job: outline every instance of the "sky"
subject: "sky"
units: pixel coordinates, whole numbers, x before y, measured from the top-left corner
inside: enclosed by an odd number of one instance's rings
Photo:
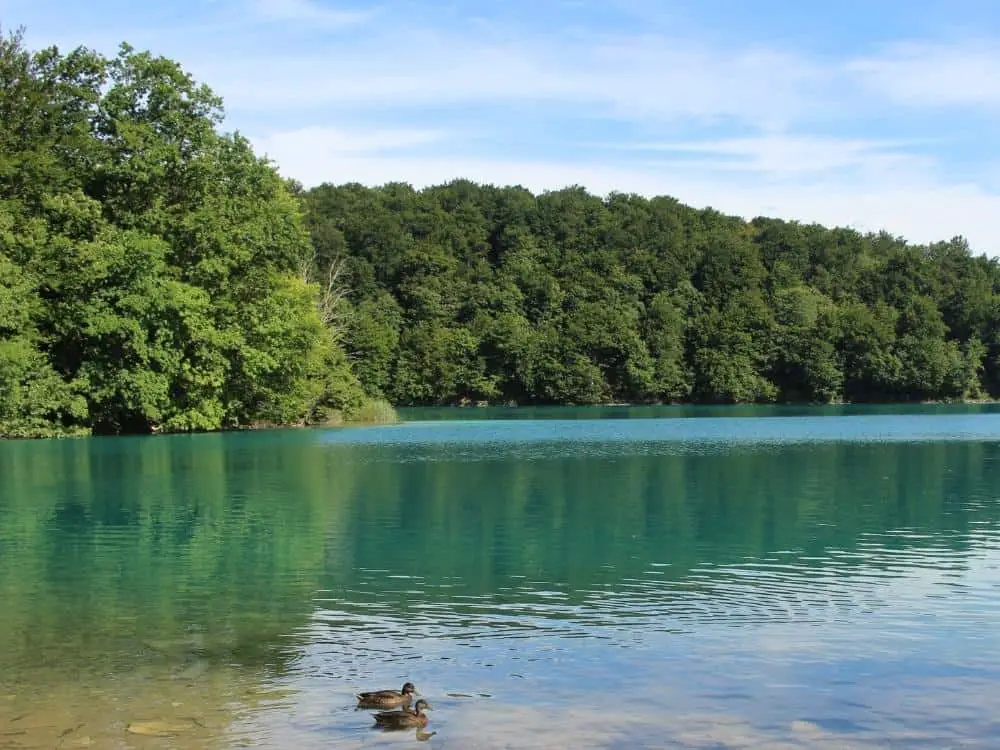
[[[1000,255],[1000,4],[993,0],[840,0],[826,3],[779,0],[416,0],[174,0],[158,4],[121,0],[0,0],[0,26],[25,27],[27,46],[88,47],[113,54],[121,41],[174,59],[225,99],[225,129],[241,132],[286,175],[309,187],[318,184],[409,182],[417,188],[461,177],[492,184],[519,184],[538,192],[578,184],[599,195],[617,192],[672,196],[685,203],[750,218],[761,215],[892,233],[918,244],[964,236],[976,254]]]

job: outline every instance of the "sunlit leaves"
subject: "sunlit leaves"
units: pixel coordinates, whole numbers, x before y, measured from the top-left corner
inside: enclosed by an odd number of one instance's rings
[[[110,61],[86,50],[27,52],[16,35],[0,40],[0,142],[0,331],[5,335],[0,374],[0,434],[27,436],[81,428],[110,433],[215,429],[259,423],[301,423],[330,409],[356,407],[362,392],[317,309],[319,288],[300,277],[301,261],[311,252],[298,201],[272,166],[255,155],[244,137],[217,134],[222,102],[173,62],[126,46]]]

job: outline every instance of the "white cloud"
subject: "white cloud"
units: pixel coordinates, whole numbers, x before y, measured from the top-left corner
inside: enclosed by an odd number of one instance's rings
[[[317,0],[253,0],[253,10],[258,16],[268,21],[282,21],[305,22],[311,24],[320,24],[324,26],[348,26],[362,23],[373,18],[374,10],[341,10],[327,7]]]
[[[915,142],[903,140],[887,141],[810,136],[771,134],[762,136],[705,141],[632,143],[614,147],[627,151],[644,151],[696,157],[700,163],[713,169],[758,172],[770,177],[789,176],[848,169],[859,169],[866,173],[876,173],[883,178],[891,171],[913,173],[926,170],[932,165],[930,161],[903,150]]]
[[[859,77],[863,85],[892,102],[903,105],[922,107],[950,107],[965,105],[994,107],[1000,104],[1000,44],[996,41],[967,41],[963,43],[899,43],[888,48],[880,55],[856,59],[847,64],[846,69]]]
[[[387,130],[373,131],[351,130],[329,127],[309,127],[295,130],[271,133],[264,135],[247,135],[255,152],[274,161],[284,176],[297,179],[308,187],[325,182],[344,182],[357,180],[354,176],[344,174],[343,165],[385,158],[381,153],[433,142],[438,136],[432,131]]]
[[[312,109],[333,105],[436,107],[445,104],[506,104],[522,102],[548,107],[591,106],[593,112],[632,120],[688,118],[707,120],[726,118],[769,127],[780,126],[825,106],[819,93],[825,71],[796,56],[758,49],[719,51],[660,36],[636,38],[590,35],[555,37],[539,36],[517,39],[404,29],[383,31],[347,46],[337,44],[296,56],[233,59],[199,66],[231,107],[253,111],[300,106]]]
[[[353,154],[372,154],[411,148],[440,141],[446,137],[447,133],[431,130],[386,130],[352,131],[329,127],[309,127],[291,131],[274,133],[252,139],[255,151],[263,155],[279,155],[282,163],[305,165],[312,163],[327,164]]]

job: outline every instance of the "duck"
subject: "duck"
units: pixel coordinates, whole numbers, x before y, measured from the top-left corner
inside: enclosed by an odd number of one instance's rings
[[[408,706],[416,689],[412,682],[406,682],[400,691],[392,690],[382,690],[357,693],[358,705],[362,708],[391,708]]]
[[[387,711],[374,714],[375,726],[387,729],[401,729],[425,727],[430,719],[422,711],[432,708],[427,701],[419,699],[412,709],[402,709],[398,711]]]

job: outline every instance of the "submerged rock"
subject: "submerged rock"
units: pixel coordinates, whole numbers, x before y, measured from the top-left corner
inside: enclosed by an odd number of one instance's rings
[[[197,721],[193,720],[155,720],[130,723],[126,728],[127,732],[138,735],[163,737],[183,733],[195,729],[198,725]]]

